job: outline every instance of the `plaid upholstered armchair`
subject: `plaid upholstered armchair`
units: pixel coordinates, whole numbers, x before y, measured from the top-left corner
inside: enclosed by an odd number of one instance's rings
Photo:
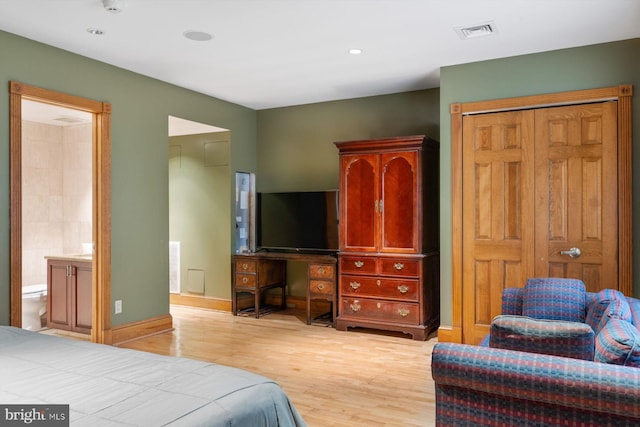
[[[438,426],[484,426],[503,425],[534,426],[582,425],[607,426],[640,426],[640,323],[640,301],[610,289],[595,293],[586,292],[581,281],[570,279],[542,278],[529,280],[524,288],[505,289],[503,293],[502,315],[494,319],[489,335],[482,346],[447,343],[435,344],[432,360],[432,373],[436,388],[436,417]]]

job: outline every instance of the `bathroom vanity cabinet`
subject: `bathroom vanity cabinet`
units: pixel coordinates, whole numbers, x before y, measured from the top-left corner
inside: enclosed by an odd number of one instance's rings
[[[88,334],[91,334],[92,320],[92,260],[87,257],[47,257],[47,285],[48,289],[47,310],[47,327]]]

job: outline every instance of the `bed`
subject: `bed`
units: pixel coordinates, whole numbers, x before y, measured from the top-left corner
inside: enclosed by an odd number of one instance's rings
[[[31,332],[14,327],[0,326],[0,403],[4,405],[19,404],[69,404],[69,417],[72,426],[165,426],[305,426],[305,423],[282,389],[270,379],[239,369],[185,358],[164,356]]]

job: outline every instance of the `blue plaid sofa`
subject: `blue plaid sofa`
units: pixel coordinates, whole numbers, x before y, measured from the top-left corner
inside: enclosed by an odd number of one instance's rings
[[[436,424],[440,426],[640,426],[640,365],[640,301],[610,289],[594,293],[586,292],[582,282],[574,279],[538,278],[528,280],[524,288],[505,288],[502,297],[502,315],[494,318],[489,335],[480,346],[440,342],[434,347],[431,366],[436,392]]]

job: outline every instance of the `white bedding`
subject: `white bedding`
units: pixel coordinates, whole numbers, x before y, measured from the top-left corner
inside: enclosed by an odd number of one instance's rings
[[[12,327],[0,326],[0,404],[69,404],[71,425],[76,426],[222,426],[256,427],[261,426],[302,426],[306,425],[282,389],[274,382],[264,377],[239,369],[183,358],[165,356],[35,333]]]

